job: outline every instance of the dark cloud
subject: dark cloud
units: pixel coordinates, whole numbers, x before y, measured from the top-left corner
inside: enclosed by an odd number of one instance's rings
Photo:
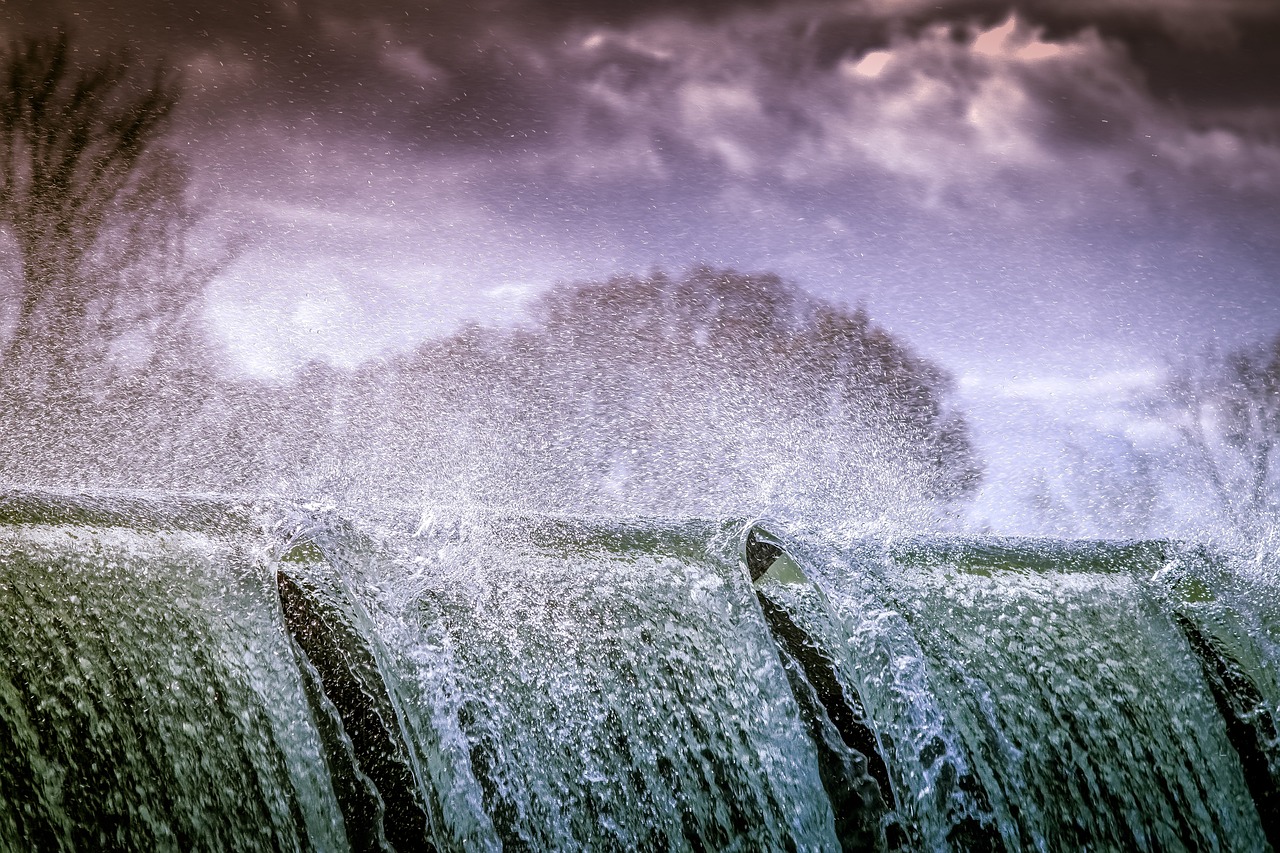
[[[426,4],[397,0],[180,4],[9,0],[7,34],[70,24],[88,46],[126,43],[184,66],[191,88],[186,135],[228,217],[248,223],[260,246],[227,282],[214,320],[247,335],[244,313],[255,306],[286,328],[346,303],[368,329],[396,298],[415,307],[389,322],[396,342],[460,316],[494,317],[501,303],[558,280],[697,263],[777,269],[842,300],[868,299],[877,313],[952,360],[1102,341],[1162,337],[1158,327],[1280,323],[1274,290],[1280,262],[1274,239],[1280,219],[1280,5],[1271,0],[1110,0],[743,2],[488,0]],[[286,336],[290,353],[344,345],[337,330],[330,339]],[[344,279],[363,292],[384,288],[392,297],[341,297]],[[269,348],[270,332],[250,338]]]
[[[944,27],[958,43],[1014,14],[1027,25],[1042,27],[1047,42],[1072,42],[1090,33],[1118,46],[1157,100],[1184,109],[1203,125],[1228,123],[1247,132],[1275,132],[1280,105],[1280,40],[1280,5],[1268,0],[1206,0],[1196,3],[1145,0],[1019,0],[1015,2],[883,0],[771,3],[740,0],[601,2],[550,0],[484,0],[430,4],[375,0],[355,6],[335,0],[247,0],[191,6],[149,0],[123,6],[107,0],[9,0],[10,31],[37,32],[62,23],[93,44],[127,43],[145,53],[160,53],[195,70],[194,84],[214,89],[219,100],[300,116],[339,108],[358,113],[360,120],[436,145],[521,143],[557,132],[557,114],[583,76],[637,73],[637,65],[654,58],[619,48],[586,61],[567,47],[586,32],[639,32],[658,23],[703,34],[705,45],[686,44],[684,50],[714,50],[729,33],[758,36],[733,41],[784,83],[904,40],[913,41]],[[606,128],[609,122],[597,112],[596,124]]]

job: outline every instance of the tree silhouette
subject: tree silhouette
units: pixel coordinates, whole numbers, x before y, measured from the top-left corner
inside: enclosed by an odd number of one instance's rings
[[[1173,410],[1172,420],[1185,444],[1191,466],[1203,476],[1234,528],[1247,535],[1257,535],[1271,529],[1280,513],[1280,334],[1262,346],[1239,348],[1217,357],[1211,356],[1174,374],[1168,391]]]
[[[176,292],[196,285],[208,274],[187,263],[177,247],[196,216],[184,197],[188,185],[186,165],[162,144],[180,93],[175,77],[158,66],[148,74],[127,53],[114,53],[81,64],[65,32],[16,42],[0,53],[0,226],[19,262],[20,279],[11,336],[1,351],[7,374],[71,373],[89,341],[101,346],[124,327],[141,322],[154,334],[162,316],[172,319],[191,295]],[[140,286],[139,276],[165,275],[163,287]]]
[[[510,330],[475,327],[361,370],[346,390],[341,438],[331,443],[342,456],[352,489],[377,489],[376,499],[423,495],[425,502],[467,500],[556,511],[669,515],[745,515],[763,512],[810,518],[936,521],[975,491],[982,473],[963,419],[947,405],[951,383],[944,372],[872,322],[865,312],[825,303],[779,277],[697,267],[679,280],[661,274],[556,286],[531,305],[531,324]],[[316,414],[291,414],[287,422],[322,423]],[[312,406],[316,394],[285,395],[297,405]]]

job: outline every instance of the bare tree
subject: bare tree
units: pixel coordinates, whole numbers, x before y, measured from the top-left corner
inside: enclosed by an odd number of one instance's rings
[[[34,373],[71,370],[88,340],[100,346],[127,325],[141,323],[151,335],[181,313],[181,303],[192,301],[188,289],[201,286],[210,272],[188,262],[182,242],[196,215],[185,198],[188,182],[186,165],[163,145],[179,95],[176,77],[159,67],[147,73],[125,53],[114,53],[87,63],[78,62],[66,33],[24,40],[0,52],[0,226],[21,263],[12,334],[1,351],[7,374],[15,370]]]
[[[1280,514],[1280,334],[1263,346],[1237,349],[1223,356],[1209,357],[1193,367],[1179,371],[1170,385],[1170,395],[1176,411],[1173,422],[1184,440],[1193,467],[1203,476],[1231,523],[1244,534],[1256,534],[1275,522]]]
[[[976,490],[981,472],[962,417],[948,409],[949,381],[942,371],[858,312],[821,302],[775,275],[750,275],[700,268],[677,280],[660,275],[556,286],[532,307],[537,325],[513,331],[474,328],[360,372],[350,386],[343,435],[333,455],[347,454],[351,481],[405,495],[417,486],[434,495],[466,495],[493,503],[514,502],[558,511],[729,514],[772,512],[827,518],[934,518],[955,509]],[[309,407],[313,393],[288,395]],[[289,422],[320,419],[291,414]]]

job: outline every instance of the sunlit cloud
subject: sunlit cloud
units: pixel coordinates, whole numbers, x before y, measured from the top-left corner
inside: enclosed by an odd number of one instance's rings
[[[224,47],[216,49],[201,51],[194,54],[183,64],[188,84],[198,89],[215,88],[223,86],[247,87],[252,85],[255,78],[260,72],[253,62],[241,53]]]
[[[988,389],[1000,396],[1016,399],[1047,401],[1086,401],[1096,405],[1101,400],[1121,401],[1137,394],[1156,392],[1167,379],[1166,371],[1150,368],[1134,370],[1119,370],[1081,378],[1054,376],[1036,377],[999,383]],[[989,383],[972,376],[965,385],[968,389],[980,388]]]
[[[1278,147],[1265,141],[1241,139],[1235,130],[1198,128],[1152,95],[1124,46],[1089,29],[1055,39],[1016,15],[987,28],[972,26],[958,39],[954,25],[935,25],[862,53],[850,52],[831,64],[821,65],[796,27],[796,14],[782,11],[711,22],[666,17],[630,28],[595,28],[549,60],[563,65],[580,98],[561,104],[562,150],[551,155],[573,179],[604,177],[603,162],[612,174],[671,180],[685,157],[722,171],[724,181],[767,179],[799,184],[857,180],[876,173],[902,181],[902,191],[926,209],[986,207],[1004,213],[1042,217],[1088,215],[1092,199],[1152,171],[1175,170],[1236,189],[1276,180]],[[547,152],[538,152],[538,168],[547,168]]]
[[[851,305],[866,300],[875,315],[941,353],[983,358],[1018,341],[1100,359],[1169,324],[1274,323],[1274,196],[1280,189],[1280,104],[1263,80],[1275,64],[1259,46],[1278,23],[1269,0],[1024,0],[1003,6],[960,0],[806,0],[785,4],[716,2],[685,8],[666,2],[567,6],[539,0],[503,0],[481,16],[455,4],[424,7],[387,0],[361,9],[328,0],[271,3],[251,14],[210,6],[186,18],[161,5],[127,23],[103,2],[74,3],[91,38],[156,43],[185,68],[193,95],[181,141],[215,207],[254,241],[238,286],[262,289],[291,254],[357,270],[350,287],[393,290],[406,259],[447,269],[421,310],[493,322],[524,310],[515,287],[707,263],[776,271]],[[1131,308],[1143,318],[1120,326],[1111,319]],[[1028,330],[1051,322],[1052,340]]]

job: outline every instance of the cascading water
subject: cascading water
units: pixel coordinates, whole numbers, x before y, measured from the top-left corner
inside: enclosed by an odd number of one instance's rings
[[[861,689],[908,805],[933,797],[934,807],[902,818],[923,831],[926,845],[1011,849],[1264,849],[1278,840],[1276,726],[1275,581],[1272,575],[1231,571],[1224,558],[1167,543],[1119,544],[987,539],[932,540],[855,546],[822,562],[830,647],[847,647],[846,678]],[[778,589],[797,613],[817,611],[813,588]],[[921,718],[933,720],[935,740],[922,742]],[[938,797],[950,800],[951,814],[939,824]]]
[[[290,651],[253,536],[235,507],[124,505],[116,512],[90,502],[7,495],[0,515],[0,724],[0,848],[10,850],[338,849],[345,838],[296,662]]]
[[[493,514],[454,518],[347,512],[266,501],[69,496],[22,492],[0,498],[0,724],[0,849],[342,850],[566,849],[1259,850],[1279,843],[1280,594],[1273,570],[1177,543],[1072,543],[984,538],[846,542],[764,523],[583,519]]]

